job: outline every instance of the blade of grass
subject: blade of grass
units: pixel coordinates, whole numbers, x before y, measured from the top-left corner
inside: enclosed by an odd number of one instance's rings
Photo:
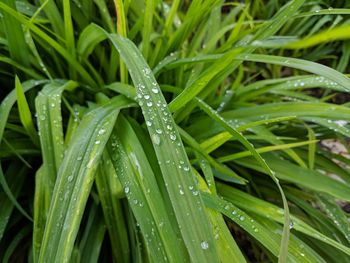
[[[277,206],[261,199],[228,186],[218,182],[217,186],[218,192],[226,199],[232,203],[245,210],[250,212],[275,221],[281,223],[283,222],[283,210]],[[293,224],[293,229],[294,229],[312,237],[319,241],[329,244],[333,247],[338,249],[349,255],[350,249],[343,245],[333,239],[326,236],[292,214],[291,217]]]
[[[240,184],[245,184],[247,180],[243,178],[238,175],[228,167],[220,164],[215,159],[205,152],[203,148],[198,144],[194,138],[193,138],[180,127],[178,126],[177,128],[184,142],[190,146],[199,154],[212,165],[212,167],[219,171],[220,172],[232,178],[233,181]]]
[[[309,141],[301,142],[285,144],[279,145],[269,146],[258,148],[256,150],[259,154],[273,151],[285,149],[289,149],[294,147],[298,147],[311,144],[315,145],[315,143],[319,141],[317,140],[311,140]],[[240,152],[222,157],[216,159],[220,162],[226,162],[245,157],[250,156],[253,154],[249,151],[242,151],[244,152]]]
[[[318,197],[319,202],[321,206],[322,210],[324,210],[328,216],[334,223],[336,227],[340,230],[346,239],[350,242],[350,226],[347,217],[333,198],[327,195],[323,194],[319,194]]]
[[[152,260],[156,261],[161,259],[165,261],[173,262],[177,262],[181,261],[188,262],[189,260],[187,252],[183,242],[179,240],[172,226],[164,204],[151,167],[148,162],[146,155],[143,151],[134,131],[125,118],[121,115],[118,119],[115,137],[112,134],[109,151],[110,151],[117,174],[120,179],[130,206],[140,227]],[[132,169],[124,169],[129,166]],[[148,221],[142,219],[146,217]]]
[[[117,16],[117,30],[118,34],[124,37],[127,37],[127,24],[125,10],[124,6],[123,1],[119,0],[114,0],[114,3]],[[128,82],[128,72],[126,67],[121,58],[120,60],[120,76],[121,82],[126,83]]]
[[[256,221],[246,213],[231,203],[221,199],[219,197],[215,197],[207,193],[201,193],[203,197],[207,206],[215,210],[220,212],[229,218],[237,224],[252,236],[256,239],[272,253],[277,257],[279,257],[280,236],[277,231],[271,231],[270,229]],[[296,239],[291,239],[289,246],[288,261],[295,262],[320,262],[320,257],[316,255],[316,253],[306,246],[302,247],[294,240]]]
[[[75,44],[74,29],[72,19],[71,9],[71,5],[69,0],[63,0],[63,12],[64,22],[65,42],[67,50],[74,59],[75,59]],[[70,71],[69,69],[70,78],[75,79],[76,79],[76,76],[75,69],[71,64],[70,67]]]
[[[155,0],[151,0],[146,2],[144,14],[143,28],[142,33],[142,52],[143,56],[147,61],[147,59],[149,55],[150,48],[150,44],[151,40],[150,37],[153,27],[152,22],[153,24],[153,15],[155,7]]]
[[[137,89],[137,93],[139,97],[139,103],[142,109],[145,120],[152,123],[148,128],[157,156],[161,162],[160,166],[175,213],[181,232],[189,253],[192,260],[204,262],[217,262],[217,257],[213,239],[208,218],[204,213],[204,206],[201,198],[197,195],[193,195],[192,191],[188,191],[189,187],[193,187],[193,192],[197,191],[193,175],[189,170],[189,162],[178,133],[176,129],[174,121],[171,117],[164,98],[160,92],[159,87],[151,71],[137,49],[132,42],[116,35],[107,35],[112,43],[119,52],[127,66],[134,83]],[[159,108],[150,106],[159,104]],[[162,116],[166,116],[166,121],[163,120]],[[166,161],[171,160],[169,164]]]
[[[213,209],[206,208],[207,213],[209,216],[213,229],[214,234],[215,242],[217,249],[221,262],[240,262],[244,263],[246,260],[243,255],[237,244],[233,238],[226,224],[224,219],[221,214],[216,211],[212,210]],[[200,192],[201,191],[209,192],[208,187],[197,171],[196,174],[198,179]]]
[[[24,33],[20,23],[9,14],[5,13],[2,13],[2,21],[6,35],[6,38],[8,42],[8,47],[10,54],[11,58],[15,61],[26,67],[30,65],[28,48],[25,42]],[[15,10],[16,10],[16,2],[13,0],[3,0],[3,4],[8,6]]]
[[[47,219],[38,262],[64,262],[69,260],[88,196],[93,182],[96,169],[101,155],[109,137],[118,113],[121,108],[133,106],[134,105],[123,97],[117,97],[104,105],[99,107],[85,115],[80,124],[65,155],[59,170]]]
[[[46,185],[50,194],[52,193],[58,170],[59,167],[63,159],[64,151],[64,146],[63,129],[61,109],[61,94],[66,89],[74,89],[79,84],[73,81],[69,81],[65,83],[53,82],[46,85],[44,87],[35,100],[36,113],[37,113],[38,128],[40,133],[40,141],[43,158],[43,168],[47,177]]]
[[[36,173],[35,180],[34,208],[33,236],[33,262],[38,262],[38,259],[40,251],[41,243],[44,232],[47,214],[49,210],[49,206],[51,201],[51,194],[50,190],[47,186],[49,182],[48,178],[43,166],[41,166]]]
[[[271,169],[267,163],[255,149],[253,145],[240,133],[230,125],[215,111],[208,105],[201,100],[197,98],[196,102],[199,107],[214,120],[220,124],[224,128],[229,132],[230,132],[232,136],[236,137],[238,141],[248,149],[257,161],[261,166],[264,171],[268,174],[277,186],[281,195],[283,203],[284,211],[284,222],[283,231],[280,248],[279,256],[278,258],[279,262],[287,262],[288,247],[289,235],[290,228],[289,230],[290,221],[288,204],[282,188],[276,176],[274,171]]]
[[[294,183],[303,187],[313,190],[317,192],[321,192],[326,193],[343,200],[350,201],[350,187],[346,184],[321,174],[321,173],[304,168],[298,166],[289,162],[289,161],[280,159],[269,154],[266,154],[264,157],[272,168],[276,172],[276,176],[280,179],[289,182]],[[252,169],[266,173],[259,165],[254,159],[247,157],[241,159],[235,160],[235,162]]]
[[[110,237],[113,254],[115,259],[125,263],[130,262],[130,256],[129,241],[126,222],[123,213],[123,207],[121,201],[118,199],[124,196],[124,191],[113,166],[111,158],[107,151],[104,150],[95,180],[96,185],[104,216],[105,223]]]
[[[57,6],[55,1],[47,0],[39,0],[47,17],[50,21],[50,23],[52,26],[53,30],[57,35],[62,36],[64,35],[64,22],[59,10]]]
[[[20,81],[18,77],[16,75],[15,81],[15,85],[17,101],[20,118],[23,125],[25,129],[35,145],[39,145],[39,139],[35,128],[32,119],[30,111],[27,100],[26,99],[24,93],[23,88]]]
[[[103,220],[103,216],[101,214],[100,208],[94,203],[89,211],[88,219],[82,237],[81,241],[79,245],[79,252],[81,253],[80,262],[93,263],[97,263],[101,252],[101,248],[104,238],[106,230],[106,227]]]

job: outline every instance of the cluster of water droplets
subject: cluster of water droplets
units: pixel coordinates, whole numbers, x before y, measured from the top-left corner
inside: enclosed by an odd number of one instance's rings
[[[254,222],[256,222],[251,218],[250,218],[244,214],[238,209],[229,204],[226,204],[224,207],[225,210],[230,214],[237,219],[242,222],[245,221],[249,221],[249,223],[248,223],[254,232],[258,232],[259,230],[257,226],[256,226]]]
[[[342,229],[343,227],[346,228],[346,231],[343,231],[344,233],[345,238],[348,240],[350,240],[350,236],[346,233],[350,233],[350,228],[348,223],[343,224],[339,221],[343,220],[337,216],[337,212],[335,207],[334,207],[331,209],[324,207],[324,210],[328,216],[338,228]]]
[[[167,136],[173,142],[177,142],[177,135],[173,126],[169,110],[167,109],[167,105],[161,95],[160,89],[157,83],[151,75],[151,70],[148,68],[144,68],[142,71],[144,76],[151,81],[151,87],[146,88],[144,84],[140,83],[137,86],[137,96],[136,98],[143,111],[146,121],[146,125],[151,133],[151,138],[154,145],[161,145],[163,136]],[[162,121],[158,120],[161,116]]]
[[[283,84],[283,88],[286,89],[302,88],[319,87],[317,86],[324,87],[334,89],[338,89],[336,90],[342,89],[340,85],[336,82],[326,78],[322,76],[315,76],[317,77],[306,78],[295,80],[288,80],[284,86]]]

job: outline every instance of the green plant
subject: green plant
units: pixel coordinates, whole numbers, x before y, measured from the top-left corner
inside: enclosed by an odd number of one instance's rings
[[[345,74],[349,69],[349,4],[337,0],[337,6],[330,7],[334,1],[269,1],[257,0],[248,4],[215,0],[171,1],[35,0],[5,0],[0,3],[1,24],[0,31],[0,78],[2,85],[0,113],[0,203],[0,256],[4,262],[244,262],[347,262],[350,257],[350,231],[348,214],[343,208],[350,200],[350,159],[321,144],[329,138],[347,146],[350,116],[349,104],[341,100],[350,90],[350,80]]]

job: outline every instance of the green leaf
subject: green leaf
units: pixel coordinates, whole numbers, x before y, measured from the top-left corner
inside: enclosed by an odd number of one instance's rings
[[[268,219],[281,223],[283,222],[283,209],[282,209],[275,205],[266,201],[243,192],[239,190],[223,184],[219,182],[217,185],[218,191],[223,197],[232,203],[236,205],[244,210],[253,214],[257,214]],[[304,222],[296,216],[290,215],[293,223],[293,229],[300,232],[305,234],[317,240],[328,244],[335,248],[340,250],[349,255],[350,249],[336,241],[328,237]]]
[[[63,128],[61,110],[61,94],[66,89],[74,89],[78,84],[72,80],[65,83],[57,82],[53,82],[46,85],[44,87],[36,98],[35,102],[38,126],[40,134],[40,140],[43,157],[43,168],[47,177],[47,182],[46,186],[50,194],[52,193],[58,170],[63,158],[64,148]]]
[[[127,223],[123,214],[123,208],[121,199],[124,195],[124,190],[120,182],[113,166],[111,158],[106,149],[102,156],[95,180],[96,185],[104,216],[104,220],[108,231],[114,258],[126,263],[126,262],[130,262],[130,256],[129,239],[127,229]]]
[[[173,229],[169,216],[166,212],[166,208],[151,167],[147,160],[146,154],[144,153],[135,133],[130,125],[122,115],[118,119],[116,133],[112,135],[109,149],[118,177],[122,184],[130,206],[140,227],[152,260],[155,261],[162,259],[162,261],[179,262],[179,261],[188,262],[189,260],[187,252],[183,242],[179,240],[176,234],[177,231]],[[143,218],[148,218],[147,222]]]
[[[104,148],[108,140],[119,111],[122,108],[134,105],[123,97],[117,97],[104,105],[99,107],[85,115],[73,137],[72,142],[68,148],[58,172],[57,180],[55,185],[49,212],[47,219],[38,262],[61,262],[70,258],[75,240],[88,196],[94,179],[95,173],[97,167]]]
[[[148,130],[152,139],[153,145],[159,161],[161,162],[160,166],[182,235],[190,256],[194,260],[204,262],[217,262],[217,258],[212,235],[208,218],[204,213],[204,205],[199,195],[192,193],[198,193],[193,174],[189,171],[190,164],[182,143],[179,139],[180,137],[164,98],[160,92],[159,87],[150,70],[137,48],[127,39],[112,34],[107,36],[118,51],[126,64],[130,74],[137,89],[137,93],[146,123],[151,122],[151,126],[148,126]],[[159,104],[158,108],[150,106]],[[166,116],[166,121],[162,118]]]
[[[32,119],[30,110],[26,99],[24,93],[23,88],[20,81],[16,75],[15,84],[16,92],[18,108],[21,121],[25,129],[32,140],[36,145],[39,145],[39,139],[35,128]]]

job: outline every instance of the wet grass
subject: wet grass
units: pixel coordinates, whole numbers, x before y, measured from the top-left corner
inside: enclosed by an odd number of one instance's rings
[[[350,112],[348,101],[336,99],[350,91],[349,66],[349,5],[340,1],[331,7],[331,1],[254,1],[249,4],[211,0],[178,1],[64,0],[16,1],[0,1],[0,78],[2,85],[0,112],[0,257],[3,262],[337,262],[347,262],[350,256],[350,239],[349,214],[343,209],[350,201],[349,158],[326,147],[319,141],[332,139],[348,147]]]

